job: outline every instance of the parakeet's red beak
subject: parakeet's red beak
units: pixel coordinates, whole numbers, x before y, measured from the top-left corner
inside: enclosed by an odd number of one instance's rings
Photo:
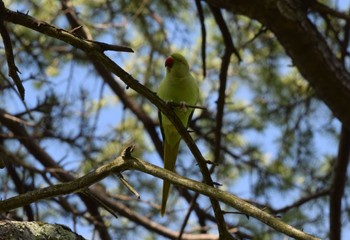
[[[165,67],[167,68],[171,68],[173,66],[174,60],[172,57],[168,57],[165,62]]]

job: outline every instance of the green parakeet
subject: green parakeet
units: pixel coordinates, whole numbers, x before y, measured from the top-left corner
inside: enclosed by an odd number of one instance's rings
[[[166,102],[183,103],[190,105],[194,105],[197,103],[199,96],[199,90],[196,81],[190,73],[189,65],[184,56],[176,52],[166,59],[165,66],[167,70],[165,78],[161,81],[157,95]],[[159,112],[159,117],[162,135],[163,137],[163,150],[164,168],[171,171],[174,171],[176,161],[178,153],[181,137],[177,130],[165,115]],[[194,108],[182,107],[176,107],[174,110],[184,126],[187,128],[193,113]],[[164,215],[170,186],[170,182],[164,181],[162,198],[161,215]]]

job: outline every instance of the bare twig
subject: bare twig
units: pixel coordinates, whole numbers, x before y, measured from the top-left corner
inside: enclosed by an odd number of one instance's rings
[[[311,9],[318,12],[322,14],[326,14],[331,16],[349,21],[350,21],[350,15],[336,10],[331,8],[324,4],[319,2],[316,0],[307,0],[308,3]]]
[[[261,35],[264,33],[266,33],[268,29],[266,28],[267,27],[262,25],[257,33],[255,33],[253,37],[252,37],[240,46],[242,47],[240,48],[245,48],[247,46],[255,40]]]
[[[225,43],[225,47],[228,48],[231,53],[234,53],[240,63],[242,60],[242,59],[232,39],[231,34],[223,17],[220,9],[208,3],[211,11],[220,30],[223,37],[224,43]]]
[[[3,1],[0,1],[0,34],[3,40],[6,56],[8,66],[9,74],[9,75],[13,80],[16,86],[22,101],[24,101],[25,94],[25,90],[19,77],[17,73],[19,72],[20,73],[15,63],[12,46],[10,37],[8,32],[4,24],[4,18],[6,10]]]
[[[342,228],[341,219],[342,210],[341,208],[345,185],[347,178],[347,172],[350,156],[350,132],[344,124],[341,129],[340,142],[339,140],[338,154],[337,158],[335,162],[333,173],[333,177],[330,194],[330,219],[329,217],[330,225],[330,239],[332,240],[341,239],[341,226]]]
[[[203,76],[205,79],[206,75],[206,32],[205,21],[204,17],[203,10],[200,0],[195,0],[195,2],[197,9],[201,27],[202,40],[201,47],[201,52],[203,68]]]
[[[191,200],[189,209],[188,210],[186,214],[183,222],[180,229],[179,234],[177,238],[179,240],[181,240],[185,230],[185,228],[187,224],[192,211],[193,211],[195,205],[198,197],[199,197],[199,193],[196,193]]]
[[[312,193],[309,195],[301,198],[290,204],[286,206],[275,210],[271,209],[269,210],[274,214],[283,213],[288,211],[299,207],[306,203],[307,203],[315,199],[328,196],[330,194],[330,190],[328,189],[326,189],[321,191],[313,193]]]
[[[214,158],[214,163],[219,163],[221,156],[221,143],[222,129],[226,96],[227,75],[231,57],[232,53],[235,54],[239,61],[241,61],[241,58],[238,52],[233,43],[232,39],[225,21],[223,17],[220,9],[213,6],[209,4],[210,9],[215,19],[223,37],[225,45],[225,50],[222,59],[220,70],[220,76],[219,74],[220,81],[219,94],[217,102],[217,109],[216,120],[215,135]]]

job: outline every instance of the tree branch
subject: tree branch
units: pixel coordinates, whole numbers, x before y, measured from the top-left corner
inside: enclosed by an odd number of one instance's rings
[[[9,75],[13,80],[16,86],[22,101],[24,101],[25,94],[25,90],[22,84],[21,80],[17,74],[19,71],[15,63],[14,58],[12,46],[9,34],[4,24],[4,17],[3,17],[6,10],[3,1],[0,1],[0,34],[3,40],[8,66]]]
[[[206,76],[206,32],[205,21],[204,17],[203,10],[200,0],[195,0],[196,7],[197,9],[201,27],[202,42],[201,43],[201,53],[203,68],[203,78],[207,77]]]
[[[326,41],[322,35],[308,18],[305,6],[305,2],[297,0],[235,0],[231,1],[217,0],[207,0],[207,2],[217,7],[225,9],[235,14],[242,14],[247,16],[260,22],[273,32],[292,60],[295,65],[303,76],[315,90],[317,94],[325,103],[339,120],[350,129],[350,111],[348,111],[348,104],[350,101],[350,75],[340,61],[331,50]]]
[[[40,199],[55,197],[62,195],[81,191],[93,184],[114,173],[119,173],[128,170],[135,170],[149,174],[167,181],[174,185],[186,188],[223,202],[243,213],[261,221],[278,231],[296,239],[314,240],[319,239],[307,234],[290,226],[271,215],[261,210],[233,195],[219,189],[211,187],[206,184],[182,177],[172,172],[156,166],[137,158],[133,157],[131,154],[133,147],[129,147],[125,149],[121,155],[111,162],[102,166],[95,170],[81,177],[66,183],[59,184],[30,192],[1,201],[0,202],[0,213],[12,209],[25,205],[27,205]]]
[[[350,16],[346,13],[339,11],[333,9],[322,3],[318,2],[318,0],[307,0],[309,5],[311,9],[317,12],[338,18],[346,20],[347,22],[350,21]]]
[[[343,124],[341,131],[337,158],[335,162],[333,173],[333,178],[330,190],[330,219],[329,217],[330,225],[330,240],[336,240],[341,239],[341,216],[342,212],[341,205],[344,192],[345,185],[347,178],[347,171],[350,158],[350,131]]]
[[[214,163],[219,163],[221,156],[221,131],[222,129],[224,112],[226,96],[227,75],[230,62],[231,56],[234,52],[239,62],[242,60],[240,56],[238,51],[233,43],[231,35],[225,21],[223,17],[220,9],[214,6],[209,4],[209,7],[212,13],[221,32],[225,45],[225,49],[222,58],[219,77],[220,81],[219,94],[217,102],[216,126],[215,133],[215,140],[214,159]]]

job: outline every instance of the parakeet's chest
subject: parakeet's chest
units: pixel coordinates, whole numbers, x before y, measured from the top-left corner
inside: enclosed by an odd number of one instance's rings
[[[184,78],[165,78],[161,83],[159,87],[158,96],[164,100],[165,101],[169,101],[178,102],[176,103],[184,102],[188,104],[196,104],[198,99],[198,88],[195,82],[195,81],[191,75],[188,76],[190,77]]]

